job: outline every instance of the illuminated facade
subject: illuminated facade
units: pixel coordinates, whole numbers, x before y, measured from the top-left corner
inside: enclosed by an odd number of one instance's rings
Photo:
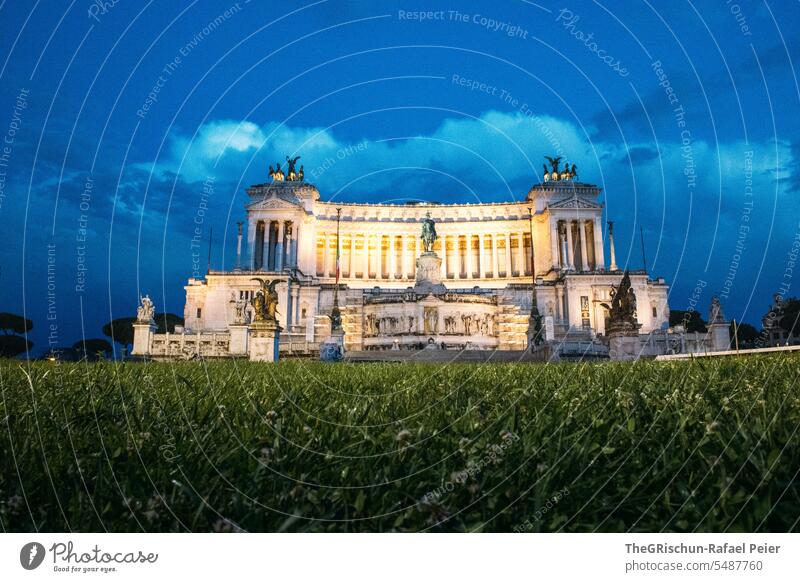
[[[273,181],[248,188],[246,241],[240,238],[242,268],[226,272],[210,271],[204,279],[190,279],[186,287],[185,334],[212,334],[210,342],[226,337],[231,325],[241,324],[258,284],[252,277],[280,278],[278,318],[284,330],[280,339],[282,353],[314,353],[330,332],[330,320],[336,276],[337,247],[340,253],[339,296],[347,350],[405,349],[434,344],[442,348],[523,349],[527,346],[534,265],[537,305],[543,319],[545,338],[556,341],[589,341],[604,333],[610,292],[623,276],[614,263],[613,241],[605,241],[599,187],[577,181],[573,173],[547,174],[520,201],[482,204],[369,204],[335,203],[322,200],[318,189],[295,172],[290,180],[273,170]],[[665,328],[669,318],[666,282],[634,271],[630,279],[637,298],[637,318],[642,334]],[[434,221],[438,238],[432,247],[441,262],[437,288],[422,290],[417,284],[417,260],[421,254],[420,225],[428,214]]]

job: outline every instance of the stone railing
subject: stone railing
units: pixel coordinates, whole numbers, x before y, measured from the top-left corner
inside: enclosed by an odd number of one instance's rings
[[[663,330],[658,330],[649,333],[640,335],[640,350],[641,356],[650,357],[673,354],[700,354],[720,350],[730,349],[728,344],[722,345],[717,341],[715,346],[715,338],[712,332],[687,332]]]
[[[153,334],[149,355],[154,358],[185,359],[226,357],[230,356],[230,344],[231,334],[227,332],[212,332],[190,333],[178,333]]]
[[[146,322],[138,322],[133,325],[134,329],[134,344],[133,355],[158,359],[183,359],[237,357],[246,357],[249,352],[249,326],[243,324],[239,325],[230,325],[228,331],[197,331],[185,330],[178,333],[155,333],[156,327]]]

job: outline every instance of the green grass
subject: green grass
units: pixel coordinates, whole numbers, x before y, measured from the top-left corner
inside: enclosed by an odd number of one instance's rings
[[[391,364],[332,365],[296,361],[270,365],[235,362],[155,364],[66,364],[0,361],[0,525],[4,531],[475,531],[797,531],[800,508],[798,427],[800,423],[800,356],[750,357],[686,362],[589,365],[425,365]]]

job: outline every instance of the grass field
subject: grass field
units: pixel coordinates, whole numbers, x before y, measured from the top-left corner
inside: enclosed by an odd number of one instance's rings
[[[800,505],[798,428],[800,424],[800,356],[750,357],[687,362],[586,365],[431,365],[393,364],[329,365],[299,361],[269,365],[235,362],[155,364],[66,364],[0,361],[0,525],[4,531],[509,531],[799,531]]]

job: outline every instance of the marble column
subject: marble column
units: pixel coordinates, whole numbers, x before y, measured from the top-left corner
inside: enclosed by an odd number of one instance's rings
[[[293,228],[291,222],[287,221],[286,226],[286,232],[284,253],[284,267],[291,268],[292,264],[293,233]]]
[[[419,255],[421,255],[422,251],[418,245],[416,237],[413,236],[408,238],[409,248],[409,264],[408,275],[411,280],[414,280],[415,276],[416,268],[416,260]]]
[[[270,221],[269,226],[269,232],[267,254],[267,270],[275,271],[277,263],[277,258],[276,254],[278,239],[280,235],[280,225],[278,221]]]
[[[330,238],[328,233],[323,233],[322,238],[323,236],[323,277],[328,277],[330,272]]]
[[[263,270],[268,271],[270,266],[270,258],[272,225],[271,221],[266,223],[265,230],[264,242],[262,260]]]
[[[504,236],[505,246],[505,262],[506,266],[505,271],[505,277],[511,277],[512,273],[512,263],[511,240],[510,235],[507,231]]]
[[[300,289],[299,285],[293,285],[291,289],[292,289],[292,304],[293,312],[292,320],[295,325],[300,324],[300,309],[299,305],[300,303],[299,299]]]
[[[445,234],[440,237],[441,243],[441,247],[442,269],[442,279],[446,279],[448,267],[447,266],[448,261],[447,256],[447,238]]]
[[[461,279],[461,274],[463,270],[464,266],[464,256],[461,252],[461,235],[458,233],[455,237],[455,245],[454,254],[456,258],[456,265],[453,271],[453,279]]]
[[[409,246],[409,278],[414,281],[416,274],[416,260],[423,252],[421,245],[416,236],[413,235],[408,238]]]
[[[408,277],[408,261],[409,251],[407,242],[405,234],[399,236],[400,251],[399,262],[399,266],[398,270],[400,275],[399,279],[403,280]]]
[[[396,279],[397,271],[397,264],[396,235],[390,233],[389,240],[389,251],[390,255],[389,259],[389,279],[392,280]]]
[[[347,238],[348,257],[347,262],[347,274],[348,278],[354,278],[354,269],[355,261],[354,263],[355,243],[355,236],[351,233]]]
[[[564,232],[559,231],[558,235],[560,240],[561,252],[561,265],[562,269],[567,270],[569,269],[569,257],[568,244],[566,232],[566,227]]]
[[[559,256],[560,233],[559,232],[558,223],[555,219],[551,218],[550,225],[551,252],[552,256],[552,264],[553,268],[561,268],[562,266]]]
[[[370,255],[370,261],[372,265],[371,270],[371,275],[374,271],[375,277],[373,278],[377,279],[380,278],[380,255],[379,257],[380,249],[380,235],[372,235],[370,238],[373,244],[371,248]]]
[[[470,235],[463,235],[464,243],[464,247],[462,252],[461,247],[461,236],[459,236],[459,244],[460,266],[459,272],[461,278],[470,278],[469,269],[469,243]]]
[[[472,235],[468,233],[467,238],[467,279],[472,279],[475,275],[475,256],[472,252]]]
[[[566,232],[567,246],[567,251],[566,258],[567,268],[574,271],[574,247],[572,233],[572,221],[565,221]]]
[[[492,269],[493,278],[499,278],[499,266],[498,253],[499,255],[498,246],[498,236],[495,232],[490,236],[492,236],[492,259],[493,271]]]
[[[518,276],[521,277],[525,275],[527,262],[526,260],[525,247],[524,242],[525,236],[523,232],[519,232],[517,235],[518,245],[517,249],[518,263]]]
[[[479,234],[479,254],[478,258],[479,262],[479,275],[482,280],[486,277],[485,258],[485,234]]]
[[[254,230],[254,236],[251,255],[250,257],[252,270],[257,270],[262,268],[263,262],[263,221],[257,221]],[[248,238],[250,233],[248,230]]]
[[[301,290],[299,285],[295,285],[296,300],[294,304],[295,308],[295,315],[294,320],[297,325],[299,325],[302,323],[300,317],[301,319],[300,298],[300,292]]]
[[[409,268],[409,257],[410,251],[406,235],[400,235],[400,272],[400,279],[403,280],[408,278]]]
[[[367,280],[369,277],[369,236],[365,233],[362,238],[363,238],[362,257],[361,255],[362,263],[362,279]]]
[[[383,235],[379,234],[376,238],[376,279],[382,279],[383,275]]]
[[[286,223],[283,221],[278,221],[278,225],[275,249],[275,271],[282,271],[283,267],[283,254],[285,246],[284,246]]]
[[[581,267],[583,271],[589,271],[588,258],[586,236],[586,222],[583,220],[578,220],[577,223],[579,233],[581,253]]]
[[[292,325],[293,321],[294,306],[293,302],[294,298],[293,289],[293,285],[290,279],[286,283],[287,287],[286,294],[286,309],[285,307],[286,314],[284,322],[285,322],[284,327],[287,329]]]
[[[293,232],[292,241],[291,256],[290,261],[293,268],[298,268],[298,259],[300,236],[300,226],[301,222],[297,221],[292,223],[292,234]]]
[[[593,242],[595,250],[595,269],[602,269],[605,267],[603,247],[601,222],[599,216],[594,217]]]
[[[256,250],[256,253],[260,253],[261,260],[253,263],[259,271],[267,271],[267,241],[269,241],[269,233],[268,229],[269,223],[260,220],[262,229],[261,232],[261,236],[256,236],[256,244],[260,250]],[[254,254],[253,260],[258,259],[258,255]]]

